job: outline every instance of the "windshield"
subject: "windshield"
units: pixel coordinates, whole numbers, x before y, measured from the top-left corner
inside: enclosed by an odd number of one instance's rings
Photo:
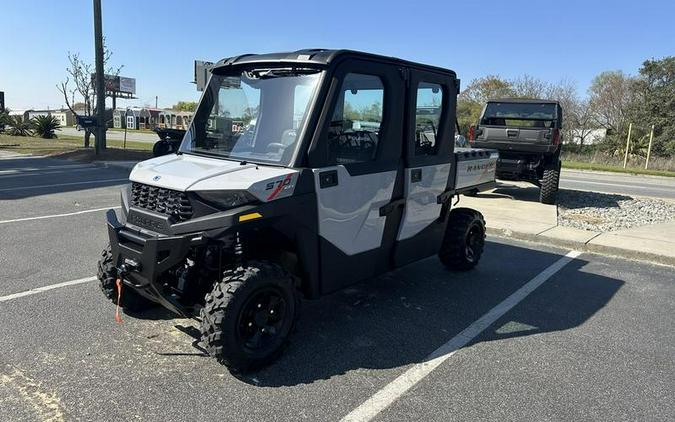
[[[487,125],[533,127],[544,127],[548,128],[553,126],[556,119],[556,104],[550,103],[519,103],[497,102],[488,103],[481,123]]]
[[[203,154],[245,161],[289,165],[294,153],[307,118],[311,101],[318,85],[320,71],[313,69],[269,68],[267,69],[251,69],[231,74],[212,76],[192,123],[181,145],[180,151],[188,153]]]

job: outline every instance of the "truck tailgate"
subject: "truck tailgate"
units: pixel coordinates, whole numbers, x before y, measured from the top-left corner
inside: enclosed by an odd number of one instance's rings
[[[456,191],[467,191],[475,189],[482,190],[493,188],[495,180],[496,165],[499,155],[496,150],[469,148],[455,148],[456,163],[455,188]]]
[[[522,128],[498,127],[480,126],[482,133],[475,139],[480,142],[484,142],[497,143],[501,142],[535,144],[551,144],[550,129],[534,128]],[[550,135],[547,139],[546,135]]]

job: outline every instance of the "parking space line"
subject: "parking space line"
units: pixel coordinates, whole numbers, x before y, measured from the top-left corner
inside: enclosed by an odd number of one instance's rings
[[[580,251],[571,251],[548,267],[457,335],[441,346],[425,358],[423,362],[415,364],[401,375],[376,393],[342,419],[343,422],[368,422],[388,407],[440,365],[451,357],[460,349],[470,342],[501,317],[514,307],[566,265],[580,255]]]
[[[0,302],[3,302],[48,291],[63,287],[86,283],[97,280],[97,277],[93,276],[92,277],[88,277],[69,281],[50,285],[36,288],[25,291],[12,294],[4,296],[0,296]]]
[[[16,219],[4,220],[0,220],[0,224],[13,223],[19,222],[36,220],[54,218],[71,216],[94,212],[105,211],[111,209],[118,209],[122,207],[118,206],[114,206],[112,207],[99,208],[93,209],[89,209],[75,212],[59,214],[41,216],[21,218]]]
[[[0,170],[0,175],[10,174],[25,173],[38,171],[53,170],[62,169],[67,170],[65,169],[89,168],[96,168],[96,165],[88,164],[67,164],[65,165],[51,165],[39,167],[29,167],[13,168],[6,170]]]
[[[127,182],[130,180],[127,178],[119,178],[115,179],[109,179],[89,181],[75,182],[64,183],[58,184],[42,185],[28,186],[24,186],[8,188],[0,189],[0,192],[12,191],[32,189],[36,189],[56,187],[67,186],[81,185],[94,184],[98,184],[110,182],[118,182],[123,181]]]
[[[43,171],[23,172],[9,173],[0,173],[0,180],[5,180],[15,178],[30,177],[41,176],[45,176],[57,174],[78,172],[89,171],[96,171],[101,169],[101,167],[92,166],[90,167],[86,167],[71,169],[46,169]]]

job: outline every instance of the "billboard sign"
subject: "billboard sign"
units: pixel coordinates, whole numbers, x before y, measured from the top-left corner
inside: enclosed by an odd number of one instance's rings
[[[134,78],[123,77],[111,75],[104,75],[105,81],[105,85],[106,93],[110,95],[119,93],[133,95],[136,93],[136,82]],[[91,73],[91,78],[93,86],[96,87],[96,75]]]
[[[118,77],[119,81],[119,87],[118,85],[119,92],[134,94],[136,93],[136,82],[135,78],[122,77]]]

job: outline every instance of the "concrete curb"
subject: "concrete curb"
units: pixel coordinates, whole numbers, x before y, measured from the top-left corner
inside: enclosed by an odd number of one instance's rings
[[[599,245],[544,236],[528,233],[517,232],[507,229],[487,227],[487,233],[497,237],[522,240],[534,243],[577,250],[579,251],[613,256],[633,260],[641,261],[675,267],[675,257],[672,257],[622,248]]]

